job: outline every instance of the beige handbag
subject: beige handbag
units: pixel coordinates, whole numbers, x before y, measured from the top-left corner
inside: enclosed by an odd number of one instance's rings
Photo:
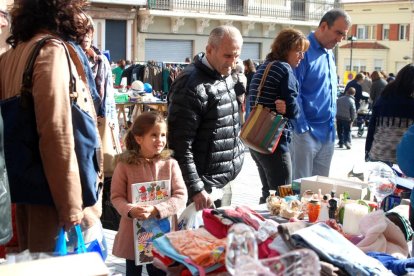
[[[121,153],[122,151],[120,143],[119,138],[115,129],[115,124],[110,122],[106,118],[98,117],[98,125],[99,133],[101,137],[102,141],[102,147],[104,159],[104,177],[108,177],[112,176],[115,166],[114,161],[115,156]]]

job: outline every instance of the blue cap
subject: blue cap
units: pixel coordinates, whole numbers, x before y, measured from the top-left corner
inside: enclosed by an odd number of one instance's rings
[[[400,168],[405,175],[409,177],[414,177],[414,125],[413,125],[405,132],[400,142],[397,147],[397,162]]]
[[[151,84],[147,83],[144,83],[144,91],[147,93],[151,93],[152,92],[152,88]]]

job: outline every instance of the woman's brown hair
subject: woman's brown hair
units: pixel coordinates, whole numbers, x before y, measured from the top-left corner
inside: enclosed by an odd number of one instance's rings
[[[309,41],[302,32],[296,29],[288,28],[281,31],[276,37],[273,42],[271,46],[271,52],[267,55],[266,59],[270,61],[277,60],[282,61],[286,61],[288,56],[289,51],[293,50],[302,51],[304,52],[308,50],[310,43]]]
[[[245,59],[247,60],[243,60],[243,63],[247,69],[246,71],[245,69],[245,72],[246,74],[250,72],[256,72],[256,68],[254,62],[250,59]]]
[[[87,31],[85,24],[76,20],[76,16],[83,12],[82,10],[87,4],[85,0],[16,0],[10,13],[11,19],[11,27],[10,31],[11,35],[7,39],[7,43],[14,47],[21,42],[24,42],[29,40],[42,30],[48,31],[60,37],[65,40],[69,40],[78,41],[79,37],[83,36]]]

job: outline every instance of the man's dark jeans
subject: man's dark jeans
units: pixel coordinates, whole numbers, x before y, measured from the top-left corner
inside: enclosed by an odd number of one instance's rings
[[[339,141],[338,143],[341,147],[341,145],[345,145],[347,143],[351,144],[351,125],[352,123],[348,120],[337,119],[336,123],[337,125],[337,132]]]

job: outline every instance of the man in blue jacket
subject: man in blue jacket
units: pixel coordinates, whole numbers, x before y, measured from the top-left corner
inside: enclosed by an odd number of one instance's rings
[[[294,122],[294,131],[292,149],[293,179],[317,175],[328,176],[332,157],[334,151],[335,129],[334,123],[336,112],[336,107],[337,87],[338,85],[335,61],[332,49],[346,37],[351,24],[349,15],[344,11],[340,9],[332,9],[323,16],[316,31],[311,33],[308,37],[310,43],[310,47],[301,63],[296,69],[296,74],[299,84],[299,92],[298,103],[301,109],[299,116]]]

